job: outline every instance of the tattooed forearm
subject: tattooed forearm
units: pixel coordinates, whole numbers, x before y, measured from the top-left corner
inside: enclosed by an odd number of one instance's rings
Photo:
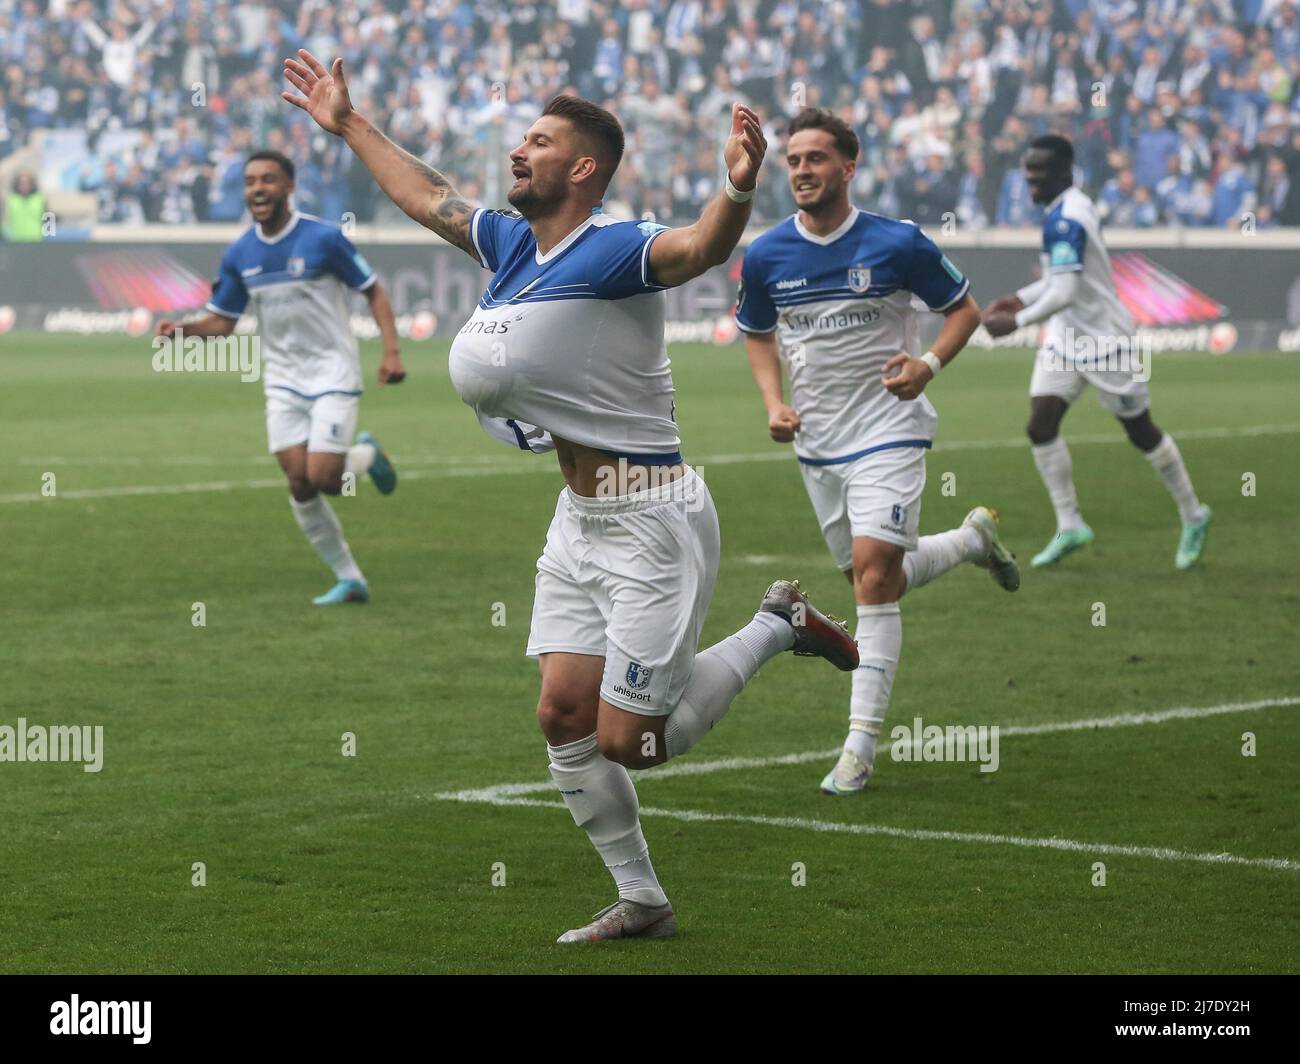
[[[410,217],[478,260],[469,229],[474,208],[457,193],[448,178],[396,144],[368,122],[358,117],[343,130],[345,139],[391,200]]]
[[[475,208],[458,194],[447,177],[415,156],[406,153],[409,164],[434,192],[437,197],[427,218],[416,218],[450,243],[477,258],[471,235],[471,218]]]

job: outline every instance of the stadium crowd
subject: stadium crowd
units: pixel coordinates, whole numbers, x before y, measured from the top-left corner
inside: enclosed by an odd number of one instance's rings
[[[732,99],[744,99],[761,112],[778,159],[785,120],[803,105],[830,106],[852,122],[863,144],[854,200],[863,207],[936,225],[947,216],[963,227],[1032,224],[1039,216],[1016,166],[1027,140],[1046,131],[1064,132],[1076,141],[1080,183],[1100,200],[1110,225],[1239,226],[1246,211],[1260,227],[1300,222],[1300,0],[624,0],[612,4],[589,0],[249,0],[0,0],[0,162],[42,129],[84,130],[85,150],[40,183],[95,193],[100,222],[232,221],[242,217],[242,160],[258,146],[283,150],[298,163],[298,204],[326,218],[388,219],[391,208],[346,149],[280,100],[282,59],[299,47],[345,59],[356,104],[403,146],[452,175],[467,195],[501,200],[508,185],[504,157],[552,94],[571,90],[613,109],[628,129],[628,150],[609,209],[671,221],[692,218],[718,186],[720,148]],[[767,180],[755,204],[758,220],[775,220],[793,209],[782,181]],[[8,209],[29,218],[37,183],[16,177],[5,190]]]

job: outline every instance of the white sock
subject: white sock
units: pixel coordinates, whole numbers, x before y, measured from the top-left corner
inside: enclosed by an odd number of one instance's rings
[[[1059,436],[1048,443],[1032,445],[1033,456],[1056,513],[1058,531],[1072,531],[1082,527],[1083,522],[1072,477],[1072,464],[1068,448],[1063,438]]]
[[[988,552],[989,545],[975,527],[967,525],[943,533],[921,537],[916,548],[905,553],[903,565],[907,591],[921,587],[960,564],[981,558]]]
[[[323,495],[319,494],[307,501],[301,502],[290,497],[291,505],[297,522],[308,540],[339,580],[365,581],[362,573],[356,563],[344,538],[340,523]]]
[[[352,446],[346,454],[345,471],[359,478],[368,471],[373,464],[377,456],[377,450],[373,443],[359,443]]]
[[[876,741],[881,731],[889,705],[890,696],[901,653],[902,625],[900,606],[896,602],[876,605],[861,605],[857,606],[858,624],[856,636],[860,657],[859,667],[853,672],[850,711],[850,731],[844,747],[855,751],[869,766],[874,764]]]
[[[789,623],[774,613],[760,612],[741,630],[697,655],[690,677],[677,705],[667,719],[664,734],[666,758],[670,759],[688,751],[724,716],[744,686],[767,660],[794,647],[794,631]]]
[[[1185,524],[1201,520],[1202,510],[1179,449],[1172,436],[1166,433],[1155,448],[1146,453],[1146,457],[1163,479],[1178,508],[1181,519]]]
[[[639,821],[639,805],[634,785],[626,768],[608,760],[599,753],[594,733],[584,739],[557,747],[547,746],[551,774],[577,825],[586,831],[594,847],[615,880],[620,898],[651,906],[664,905],[667,900],[654,872]]]

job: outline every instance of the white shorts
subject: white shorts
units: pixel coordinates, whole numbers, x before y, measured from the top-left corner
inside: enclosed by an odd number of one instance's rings
[[[849,462],[819,466],[800,463],[801,473],[824,537],[838,568],[845,572],[852,569],[852,542],[855,537],[868,537],[902,546],[907,551],[917,547],[921,499],[926,479],[925,448],[917,446],[886,448]]]
[[[1150,402],[1147,382],[1137,377],[1129,370],[1064,368],[1055,352],[1048,346],[1037,351],[1030,386],[1030,397],[1056,396],[1072,404],[1078,399],[1088,384],[1095,386],[1100,404],[1119,419],[1135,418],[1148,409]]]
[[[605,702],[643,715],[662,716],[673,711],[691,674],[716,577],[720,552],[720,535],[715,508],[706,484],[692,469],[678,480],[630,495],[590,499],[562,490],[538,566],[528,657],[559,651],[605,658],[600,696]]]
[[[307,398],[285,390],[268,390],[266,397],[266,415],[269,449],[273,454],[294,446],[306,444],[308,452],[345,453],[354,442],[360,396],[351,394],[327,393],[315,399]]]

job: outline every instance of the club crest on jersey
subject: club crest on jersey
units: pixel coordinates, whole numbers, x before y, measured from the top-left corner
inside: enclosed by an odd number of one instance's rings
[[[857,293],[865,292],[871,285],[871,269],[860,265],[850,266],[848,273],[848,282],[850,289]]]
[[[626,681],[629,687],[634,690],[641,690],[648,686],[654,669],[635,662],[631,662],[626,673]]]
[[[287,272],[292,276],[300,276],[304,274],[305,270],[305,259],[302,257],[290,257],[287,261]]]

